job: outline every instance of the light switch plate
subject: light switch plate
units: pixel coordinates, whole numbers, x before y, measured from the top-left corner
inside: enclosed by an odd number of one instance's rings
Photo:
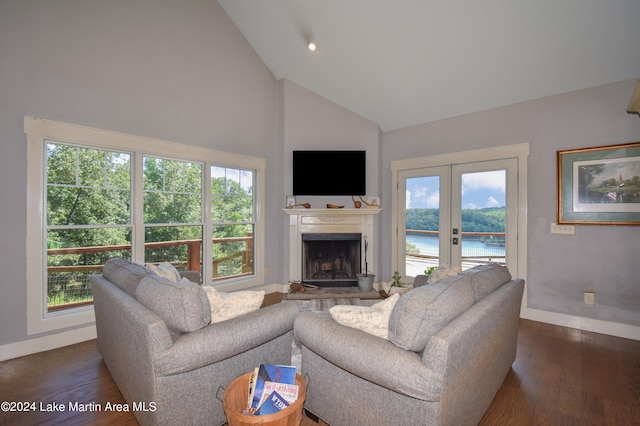
[[[550,233],[555,234],[561,234],[574,235],[575,233],[575,226],[573,225],[560,225],[555,223],[551,223]]]

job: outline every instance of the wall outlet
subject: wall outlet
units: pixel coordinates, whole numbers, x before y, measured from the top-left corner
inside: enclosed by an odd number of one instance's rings
[[[595,292],[593,291],[585,291],[584,294],[584,303],[587,305],[595,305]]]
[[[571,235],[575,234],[575,226],[573,225],[560,225],[555,223],[551,223],[550,232],[553,234],[564,234]]]
[[[264,275],[265,277],[270,275],[270,267],[265,267],[264,271]]]

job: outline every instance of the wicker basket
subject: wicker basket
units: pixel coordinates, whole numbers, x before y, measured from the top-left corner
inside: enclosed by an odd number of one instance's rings
[[[256,416],[241,414],[246,407],[247,402],[249,381],[252,373],[250,372],[237,378],[228,386],[223,395],[223,405],[229,426],[261,425],[268,426],[299,426],[302,420],[302,410],[306,394],[306,390],[302,376],[296,373],[296,383],[299,387],[298,395],[298,399],[283,410],[276,413],[260,416]]]

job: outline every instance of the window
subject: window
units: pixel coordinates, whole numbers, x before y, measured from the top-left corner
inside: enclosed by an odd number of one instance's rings
[[[218,166],[211,166],[211,204],[213,232],[213,281],[227,278],[253,274],[254,270],[254,262],[255,204],[253,200],[254,172],[250,170],[243,170]]]
[[[171,262],[178,270],[191,270],[201,272],[202,268],[203,228],[203,163],[173,160],[150,156],[143,156],[143,194],[145,241],[144,260],[148,263]]]
[[[91,303],[90,275],[99,271],[106,260],[111,257],[131,258],[131,188],[131,154],[64,144],[51,141],[45,141],[46,206],[47,312],[67,309]]]
[[[226,289],[241,289],[262,283],[263,243],[264,224],[257,212],[262,211],[265,163],[266,160],[50,121],[26,117],[25,123],[28,145],[28,206],[27,249],[29,260],[27,272],[28,296],[28,330],[30,334],[90,323],[94,320],[89,276],[100,272],[108,258],[121,257],[141,263],[169,261],[180,270],[198,271],[204,282],[229,283]]]

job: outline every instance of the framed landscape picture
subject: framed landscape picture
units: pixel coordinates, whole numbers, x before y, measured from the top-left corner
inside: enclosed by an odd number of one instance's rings
[[[628,225],[640,225],[640,142],[560,151],[557,152],[558,198],[557,202],[558,214],[557,223],[563,224]]]

